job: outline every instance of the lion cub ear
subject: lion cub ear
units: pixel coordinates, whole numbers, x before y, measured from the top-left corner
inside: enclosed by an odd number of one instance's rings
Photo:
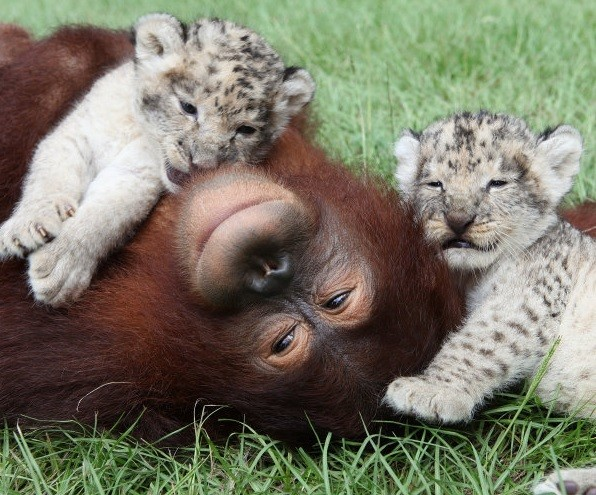
[[[407,196],[411,192],[418,173],[418,169],[420,153],[420,145],[419,136],[411,130],[408,129],[403,131],[401,136],[395,144],[394,150],[394,154],[397,159],[397,165],[395,175],[398,182],[398,186],[402,193]]]
[[[275,97],[273,108],[274,138],[278,136],[283,130],[292,117],[300,112],[304,106],[311,102],[314,97],[316,84],[308,71],[304,69],[295,67],[288,67],[285,70],[281,86]]]
[[[184,31],[181,22],[169,14],[153,13],[141,17],[135,25],[135,53],[137,61],[144,64],[158,63],[159,60],[168,55],[181,52],[184,48]]]
[[[572,188],[573,181],[579,170],[581,157],[583,148],[581,135],[578,130],[568,125],[562,125],[552,130],[547,130],[538,137],[535,165],[546,186],[546,191],[552,205],[558,204],[566,193]]]

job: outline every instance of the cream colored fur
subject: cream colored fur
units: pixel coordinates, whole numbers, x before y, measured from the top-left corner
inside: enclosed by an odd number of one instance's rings
[[[596,416],[596,242],[558,218],[556,209],[578,170],[582,146],[579,133],[570,126],[561,126],[540,136],[535,136],[519,118],[482,112],[478,114],[460,114],[433,124],[419,135],[407,131],[396,144],[398,166],[396,175],[404,195],[416,206],[430,240],[440,246],[455,276],[467,282],[469,315],[461,328],[450,337],[425,371],[420,376],[397,378],[388,388],[385,400],[396,412],[415,415],[425,420],[448,423],[470,420],[474,412],[496,391],[522,379],[532,379],[540,369],[550,350],[556,347],[536,391],[543,402],[559,411],[585,417]],[[587,468],[580,477],[570,478],[574,473],[562,472],[563,479],[575,481],[583,489],[596,483],[596,470]]]
[[[24,183],[23,194],[12,215],[0,228],[0,259],[12,256],[29,256],[29,283],[36,300],[58,307],[75,299],[86,289],[99,262],[128,238],[166,190],[177,191],[177,181],[194,169],[216,166],[224,162],[259,162],[291,117],[313,98],[315,84],[306,70],[285,67],[276,52],[254,32],[226,21],[204,19],[196,22],[186,30],[178,20],[166,14],[151,14],[141,18],[136,25],[136,46],[135,61],[126,62],[101,78],[63,121],[39,144]]]
[[[594,491],[588,492],[589,489],[596,490],[596,466],[591,468],[571,469],[565,469],[558,472],[551,473],[547,478],[536,485],[533,491],[534,495],[561,495],[574,493],[580,495],[594,495]],[[576,486],[570,487],[570,491],[564,491],[566,481],[571,482]]]

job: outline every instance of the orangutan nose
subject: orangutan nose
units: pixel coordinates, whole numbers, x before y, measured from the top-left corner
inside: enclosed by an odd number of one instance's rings
[[[254,265],[247,278],[247,287],[257,293],[267,296],[273,295],[281,292],[288,286],[294,275],[293,265],[289,254],[285,253],[280,253],[267,257],[255,256],[254,260]]]
[[[475,215],[470,215],[466,213],[454,213],[446,215],[446,222],[448,226],[453,232],[457,236],[462,236],[468,229],[473,223],[475,219]]]
[[[273,297],[284,292],[293,280],[296,270],[296,261],[299,257],[305,240],[312,235],[313,223],[310,211],[295,198],[286,197],[280,199],[270,200],[245,208],[230,216],[216,228],[205,244],[196,264],[194,282],[195,289],[202,300],[217,308],[236,308],[254,302],[260,297]]]

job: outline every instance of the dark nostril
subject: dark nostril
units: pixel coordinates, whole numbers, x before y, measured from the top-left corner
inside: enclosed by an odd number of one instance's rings
[[[248,288],[262,295],[269,296],[276,294],[284,290],[293,278],[293,269],[289,255],[283,254],[276,257],[266,258],[256,258],[255,263],[248,274],[247,281]]]
[[[476,217],[465,214],[452,214],[446,216],[446,222],[450,229],[458,236],[463,235],[466,231],[473,223]]]

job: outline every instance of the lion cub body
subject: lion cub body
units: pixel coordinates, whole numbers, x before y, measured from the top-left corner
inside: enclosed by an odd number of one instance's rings
[[[570,189],[579,168],[582,145],[579,133],[567,125],[535,136],[521,119],[482,112],[477,114],[459,114],[433,124],[419,135],[407,131],[396,144],[398,167],[396,174],[403,193],[414,205],[425,227],[427,237],[441,248],[454,276],[462,282],[467,292],[468,317],[461,328],[449,338],[425,371],[419,376],[398,378],[389,385],[385,400],[396,412],[416,415],[425,420],[448,423],[470,420],[474,411],[497,390],[521,379],[533,379],[541,369],[546,357],[550,357],[536,390],[541,400],[559,411],[594,418],[596,412],[596,241],[558,217],[556,209],[562,198]],[[587,493],[596,487],[596,467],[555,471],[534,488],[534,494],[561,493],[560,479],[575,493]]]
[[[312,99],[315,84],[306,70],[285,67],[278,54],[257,34],[246,28],[221,20],[199,20],[187,28],[168,14],[151,14],[141,18],[136,25],[135,61],[126,62],[99,79],[68,116],[38,146],[25,181],[22,197],[11,217],[0,228],[0,257],[29,255],[29,278],[35,299],[53,305],[61,305],[75,299],[88,285],[98,263],[129,236],[136,225],[145,218],[165,190],[175,191],[179,182],[194,169],[213,167],[225,162],[258,163],[292,117]]]
[[[399,378],[389,386],[387,400],[396,410],[439,422],[468,421],[477,407],[497,390],[523,378],[532,378],[553,346],[555,351],[536,392],[544,402],[552,402],[557,410],[592,416],[596,406],[596,312],[596,242],[559,218],[555,210],[578,172],[582,146],[579,133],[567,125],[536,137],[519,118],[482,112],[477,114],[459,114],[432,125],[419,135],[408,132],[396,144],[398,163],[397,176],[405,196],[415,205],[430,240],[440,246],[454,274],[468,281],[468,318],[460,329],[448,339],[439,353],[421,376]]]

